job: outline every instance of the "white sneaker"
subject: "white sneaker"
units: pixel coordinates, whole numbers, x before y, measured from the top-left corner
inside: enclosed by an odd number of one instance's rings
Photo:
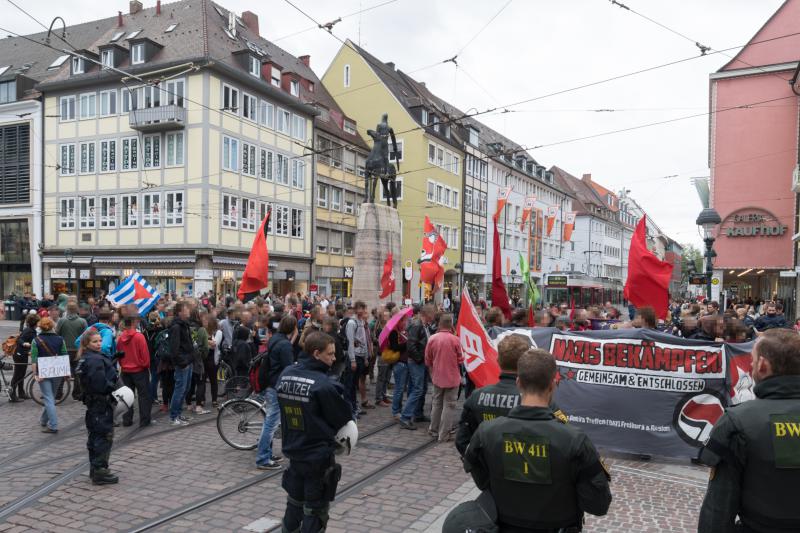
[[[207,410],[200,406],[198,406],[197,408],[196,406],[195,413],[198,415],[203,415],[208,414],[212,411]]]
[[[190,424],[186,421],[179,418],[177,419],[172,420],[170,425],[175,426],[185,426]]]

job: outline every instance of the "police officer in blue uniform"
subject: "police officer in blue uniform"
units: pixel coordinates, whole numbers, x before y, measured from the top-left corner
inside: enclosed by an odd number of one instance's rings
[[[80,347],[81,357],[76,368],[84,393],[84,403],[87,407],[85,422],[88,433],[87,445],[90,462],[90,478],[95,485],[113,484],[118,482],[118,477],[110,472],[108,468],[109,457],[113,441],[113,424],[115,400],[112,395],[117,382],[116,360],[101,354],[102,338],[99,332],[91,328],[82,337]]]
[[[287,506],[282,525],[282,532],[314,533],[324,531],[327,525],[329,504],[334,498],[342,467],[333,460],[337,446],[334,438],[338,430],[352,420],[351,405],[343,398],[344,390],[340,384],[329,379],[328,372],[335,360],[335,339],[324,333],[316,332],[307,336],[304,342],[304,351],[300,356],[298,364],[288,367],[281,375],[276,386],[281,418],[282,438],[282,452],[291,462],[283,475],[282,484],[287,493]]]

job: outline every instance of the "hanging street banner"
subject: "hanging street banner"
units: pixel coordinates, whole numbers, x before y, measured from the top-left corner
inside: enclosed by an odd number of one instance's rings
[[[542,348],[553,354],[558,368],[558,387],[554,399],[571,423],[582,429],[597,447],[620,452],[684,458],[695,457],[725,408],[753,398],[750,362],[752,343],[726,344],[684,339],[654,330],[634,329],[564,332],[554,328],[491,328],[489,334],[496,344],[507,335],[521,335],[534,347]]]

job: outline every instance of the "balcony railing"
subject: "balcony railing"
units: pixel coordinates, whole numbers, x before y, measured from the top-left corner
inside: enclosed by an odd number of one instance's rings
[[[186,112],[186,108],[176,105],[162,106],[131,110],[129,113],[129,122],[130,128],[145,132],[181,129],[185,128]]]

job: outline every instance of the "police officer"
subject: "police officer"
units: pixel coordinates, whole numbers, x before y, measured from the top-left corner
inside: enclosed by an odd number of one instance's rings
[[[463,455],[473,435],[481,422],[491,420],[499,416],[506,416],[512,408],[518,405],[520,397],[516,384],[518,359],[530,348],[530,343],[521,335],[512,334],[502,339],[498,345],[498,361],[501,371],[498,383],[477,389],[464,403],[455,443],[459,453]],[[551,407],[556,417],[563,422],[568,422],[565,414],[552,402]]]
[[[752,351],[752,375],[756,384],[754,390],[756,399],[732,407],[717,421],[705,446],[701,451],[700,460],[711,467],[710,480],[700,513],[698,533],[707,533],[800,531],[800,507],[798,503],[796,489],[800,484],[800,337],[794,330],[770,329],[757,339]],[[741,523],[735,524],[737,514]]]
[[[113,407],[116,402],[112,396],[117,381],[116,360],[102,354],[102,337],[97,330],[90,328],[82,337],[80,345],[80,359],[76,368],[84,393],[84,403],[87,407],[85,422],[88,433],[87,445],[90,463],[90,478],[95,485],[113,484],[118,482],[118,477],[108,470],[108,463],[113,440]]]
[[[599,516],[605,515],[611,502],[608,475],[593,445],[581,430],[557,420],[549,406],[556,387],[556,363],[551,354],[541,349],[531,349],[519,358],[516,382],[521,394],[520,402],[507,415],[482,423],[473,436],[463,458],[465,470],[471,474],[478,488],[485,491],[477,501],[460,504],[448,515],[443,528],[443,533],[451,533],[480,530],[510,532],[568,532],[581,530],[584,511]]]
[[[287,506],[282,525],[282,532],[293,532],[314,533],[325,530],[328,519],[329,502],[333,500],[342,469],[334,460],[336,445],[334,438],[338,430],[351,421],[352,411],[350,404],[343,398],[344,390],[340,384],[329,379],[327,375],[335,359],[335,340],[321,331],[307,335],[298,363],[287,368],[279,378],[276,388],[280,410],[282,434],[282,451],[291,462],[283,475],[282,484],[287,493]]]

